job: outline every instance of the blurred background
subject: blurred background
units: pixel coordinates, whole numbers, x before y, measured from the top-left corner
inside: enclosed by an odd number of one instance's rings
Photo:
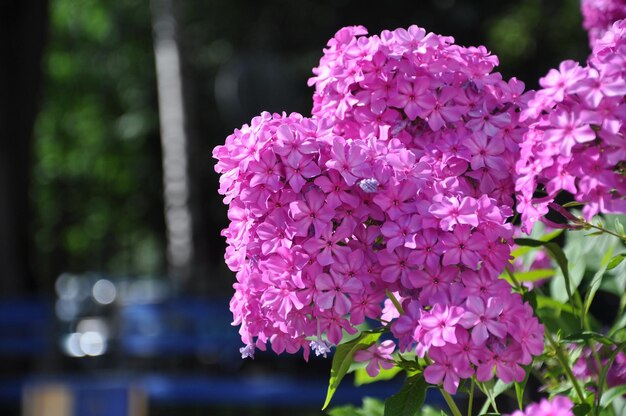
[[[396,1],[389,5],[361,0],[312,1],[175,0],[0,0],[0,375],[0,415],[73,415],[320,414],[330,361],[313,359],[307,366],[300,357],[276,357],[261,354],[254,362],[240,360],[237,329],[230,326],[228,301],[234,276],[223,263],[224,241],[219,231],[227,226],[226,209],[219,194],[210,151],[235,129],[263,110],[310,113],[312,90],[305,85],[327,42],[341,26],[363,24],[372,33],[416,24],[434,32],[452,36],[462,45],[485,45],[499,57],[504,77],[520,77],[530,89],[537,87],[537,79],[564,59],[585,60],[588,51],[577,0],[470,1],[464,0]],[[337,402],[359,402],[363,392],[347,388]],[[393,385],[369,390],[383,397],[398,387]]]

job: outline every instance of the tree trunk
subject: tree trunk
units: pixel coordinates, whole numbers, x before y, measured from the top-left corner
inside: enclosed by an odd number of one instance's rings
[[[177,41],[174,5],[172,0],[151,0],[156,65],[163,160],[163,183],[165,207],[165,218],[167,237],[167,255],[169,275],[181,286],[186,285],[190,279],[194,253],[193,246],[193,224],[191,211],[189,207],[189,180],[187,138],[185,120],[183,85],[181,70],[180,48]]]

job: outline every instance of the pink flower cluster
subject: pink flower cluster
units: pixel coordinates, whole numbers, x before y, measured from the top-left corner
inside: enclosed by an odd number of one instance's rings
[[[588,32],[590,46],[593,48],[596,41],[602,37],[610,27],[612,23],[618,20],[626,18],[626,0],[581,0],[581,10],[583,17],[583,26]]]
[[[500,205],[512,206],[513,183],[511,174],[525,127],[519,123],[519,108],[526,100],[523,83],[515,78],[505,82],[499,73],[491,72],[499,61],[484,47],[462,47],[453,43],[454,39],[426,32],[417,26],[383,32],[378,36],[367,37],[365,28],[359,26],[343,28],[330,40],[318,67],[313,70],[315,76],[308,81],[315,86],[313,116],[331,119],[336,134],[356,140],[368,141],[374,139],[395,143],[410,151],[414,156],[392,162],[395,169],[408,168],[425,156],[436,159],[438,172],[434,172],[447,188],[455,187],[466,196],[490,195]]]
[[[547,213],[548,206],[562,189],[571,193],[577,201],[586,203],[583,212],[587,219],[599,212],[608,213],[626,212],[626,183],[624,173],[626,157],[626,142],[624,138],[626,114],[626,21],[622,20],[615,23],[603,37],[597,41],[587,66],[583,67],[572,61],[564,61],[558,69],[552,69],[540,82],[542,87],[529,102],[523,114],[531,124],[521,145],[520,159],[515,167],[519,176],[516,183],[518,210],[522,215],[523,230],[530,233],[533,224]]]
[[[543,399],[538,403],[534,403],[528,406],[525,411],[518,410],[509,416],[574,416],[573,409],[573,403],[568,397],[562,396],[556,396],[551,400]]]
[[[582,352],[574,364],[572,370],[575,376],[581,380],[598,379],[601,370],[598,366],[593,356],[592,351],[589,347],[584,346]],[[619,352],[607,373],[607,386],[612,387],[626,384],[626,353]],[[609,360],[605,357],[613,351],[615,347],[608,349],[600,348],[599,345],[596,350],[601,361],[603,367],[607,365]]]
[[[330,42],[310,84],[315,85],[313,118],[264,113],[228,137],[213,153],[231,224],[223,233],[227,240],[226,263],[238,275],[231,307],[243,341],[242,356],[253,355],[254,348],[265,349],[268,340],[276,353],[303,351],[308,358],[310,344],[317,354],[327,354],[328,342],[339,345],[345,333],[354,334],[367,317],[389,325],[401,352],[414,351],[433,360],[424,373],[427,381],[455,393],[461,380],[475,374],[483,382],[496,376],[507,382],[524,379],[523,366],[543,352],[543,328],[528,305],[499,276],[509,262],[513,231],[507,220],[512,216],[513,170],[524,126],[519,121],[520,107],[525,98],[521,81],[505,81],[493,70],[498,60],[483,47],[459,47],[452,38],[436,35],[414,26],[367,37],[364,27],[342,28]],[[359,353],[358,359],[370,361],[370,375],[387,365],[396,346],[387,342]],[[405,313],[390,309],[386,293],[395,293]]]

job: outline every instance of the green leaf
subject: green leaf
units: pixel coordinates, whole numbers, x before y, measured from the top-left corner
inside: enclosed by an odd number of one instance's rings
[[[562,205],[563,208],[567,208],[574,207],[584,206],[586,203],[576,201],[572,201]]]
[[[583,416],[587,415],[591,411],[591,407],[589,404],[585,403],[580,403],[582,404],[577,404],[572,410],[574,416]]]
[[[421,410],[420,408],[419,416],[447,416],[447,414],[442,410],[434,408],[430,406],[426,405],[427,406],[422,406]]]
[[[524,391],[529,378],[530,372],[530,366],[528,366],[524,368],[526,374],[524,379],[521,383],[515,382],[514,383],[516,395],[517,400],[519,409],[522,410],[523,406],[523,401]]]
[[[602,334],[591,331],[585,331],[583,332],[575,333],[562,338],[561,343],[584,343],[590,340],[594,340],[604,345],[611,346],[619,345],[619,342],[612,339]]]
[[[346,406],[337,407],[332,409],[328,411],[328,415],[333,416],[356,416],[360,414],[359,409],[352,405],[344,405]]]
[[[353,355],[358,351],[369,347],[377,341],[381,334],[380,332],[368,333],[370,332],[362,332],[357,338],[344,344],[340,344],[337,348],[333,357],[329,385],[325,401],[322,410],[326,408],[330,402],[341,381],[348,371],[353,360]]]
[[[549,297],[543,296],[537,296],[537,308],[542,308],[553,309],[560,312],[566,312],[572,314],[577,314],[579,309],[574,308],[568,304],[563,304]]]
[[[521,246],[512,251],[511,255],[515,258],[521,257],[536,247],[526,246]],[[538,241],[542,241],[547,242],[552,240],[562,234],[563,230],[560,229],[541,236],[537,238]],[[533,234],[536,229],[541,228],[537,226],[533,229]],[[542,225],[541,223],[538,224]]]
[[[525,272],[521,272],[515,273],[516,279],[520,282],[533,282],[544,279],[554,276],[555,273],[553,269],[536,269]]]
[[[399,373],[403,370],[400,366],[396,366],[389,369],[381,369],[378,375],[371,377],[367,372],[365,368],[360,368],[355,371],[355,375],[354,382],[355,386],[359,386],[379,381],[389,380],[395,377]]]
[[[608,389],[603,395],[600,400],[600,405],[603,409],[608,406],[617,398],[622,396],[626,394],[626,385],[620,385],[615,387]]]
[[[481,415],[485,414],[485,413],[491,404],[492,400],[494,402],[497,397],[511,387],[511,383],[504,383],[502,380],[498,379],[495,384],[491,381],[484,383],[477,382],[476,384],[480,389],[490,400],[486,400],[482,408],[479,413]]]
[[[358,408],[353,405],[345,405],[333,408],[328,411],[329,416],[384,416],[384,403],[380,400],[376,398],[364,397],[362,403],[361,407]]]
[[[626,313],[625,313],[617,320],[611,329],[609,333],[610,336],[614,335],[623,328],[626,327]]]
[[[621,253],[611,258],[607,265],[606,270],[611,270],[617,267],[626,257],[626,253]]]
[[[593,237],[600,236],[604,234],[604,231],[596,231],[591,233],[585,234],[585,237]]]
[[[618,234],[623,235],[625,234],[625,232],[623,224],[619,221],[619,217],[616,217],[614,221],[615,230]]]
[[[581,321],[582,323],[586,322],[586,317],[589,311],[592,302],[598,289],[600,288],[605,273],[608,267],[608,263],[611,261],[611,257],[613,253],[615,248],[615,244],[612,244],[606,252],[600,264],[601,268],[597,271],[593,278],[589,288],[585,296],[583,310],[581,316]]]
[[[618,355],[622,350],[626,349],[626,342],[621,342],[612,352],[608,360],[604,365],[601,370],[598,384],[598,388],[597,397],[595,405],[595,413],[598,415],[601,403],[601,399],[604,395],[604,388],[609,369],[613,364]]]
[[[567,258],[560,247],[555,243],[551,241],[544,241],[527,238],[519,238],[514,240],[516,244],[521,246],[538,247],[544,246],[557,263],[562,271],[565,282],[565,286],[569,300],[572,296],[572,291],[569,270],[569,266]]]
[[[385,402],[385,407],[384,416],[415,416],[423,404],[426,396],[427,383],[426,383],[422,374],[421,374],[407,378],[400,392],[388,398]]]
[[[364,399],[363,397],[362,413],[360,413],[364,416],[384,416],[384,402],[378,398],[365,397]]]
[[[589,310],[596,293],[600,286],[605,273],[607,269],[607,265],[605,263],[595,274],[592,280],[588,290],[586,294],[585,293],[583,312],[580,318],[584,321]]]

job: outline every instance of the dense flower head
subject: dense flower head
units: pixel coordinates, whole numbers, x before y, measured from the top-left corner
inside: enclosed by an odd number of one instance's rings
[[[518,410],[509,416],[574,416],[573,409],[574,406],[572,402],[568,397],[562,396],[556,396],[550,400],[546,399],[542,399],[539,403],[534,403],[526,407],[525,411]]]
[[[583,17],[583,27],[588,31],[589,43],[592,48],[597,40],[601,38],[615,21],[626,18],[626,0],[581,0],[581,10]]]
[[[455,393],[461,380],[475,374],[481,382],[497,376],[506,382],[524,380],[524,366],[543,351],[543,327],[533,315],[531,308],[499,275],[509,263],[513,232],[511,224],[514,159],[525,127],[518,122],[524,85],[514,79],[506,83],[493,69],[498,61],[483,48],[463,48],[454,44],[452,38],[429,34],[414,26],[366,38],[364,27],[344,28],[334,35],[315,73],[314,117],[263,113],[228,137],[213,153],[231,225],[223,232],[227,242],[226,263],[238,276],[231,308],[245,346],[242,351],[249,357],[255,348],[265,349],[268,342],[276,353],[303,351],[307,358],[310,345],[317,355],[326,355],[328,344],[339,344],[345,333],[353,335],[366,319],[380,320],[397,339],[366,349],[355,358],[369,362],[368,371],[374,373],[390,364],[391,351],[414,351],[433,360],[425,372],[426,380]],[[391,308],[387,294],[392,292],[402,306],[403,314]]]
[[[455,44],[452,37],[436,35],[416,26],[388,31],[369,37],[365,28],[356,26],[342,29],[329,42],[309,84],[315,86],[313,116],[331,119],[335,133],[352,140],[395,142],[410,153],[392,155],[394,168],[410,168],[411,164],[434,160],[435,173],[440,179],[450,178],[444,186],[453,186],[468,196],[490,195],[500,204],[512,206],[513,181],[511,175],[525,125],[519,123],[519,107],[527,100],[523,83],[514,78],[506,82],[494,69],[499,60],[484,47],[463,47]]]
[[[626,183],[624,173],[626,165],[626,142],[624,138],[626,113],[626,21],[622,20],[615,23],[605,35],[597,41],[586,67],[571,61],[564,61],[558,69],[553,69],[539,82],[543,88],[536,93],[523,114],[531,123],[522,143],[520,157],[516,165],[518,176],[516,183],[518,210],[522,215],[524,231],[530,232],[533,223],[547,213],[549,205],[560,191],[569,191],[577,201],[586,203],[583,213],[587,219],[599,212],[606,213],[626,213]]]

